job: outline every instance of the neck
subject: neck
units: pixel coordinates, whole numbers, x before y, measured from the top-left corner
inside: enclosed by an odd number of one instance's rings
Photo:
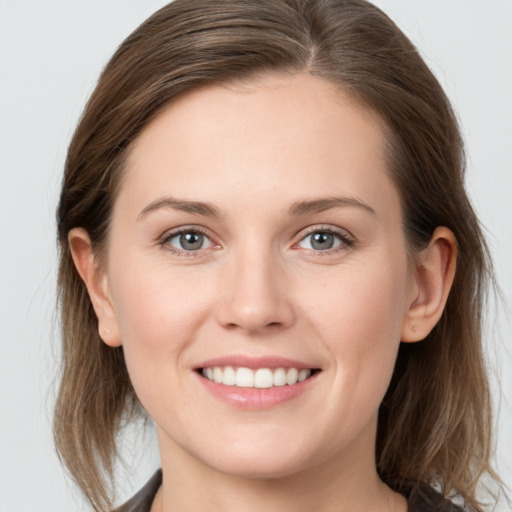
[[[322,461],[297,473],[269,478],[243,476],[224,473],[205,464],[176,446],[166,446],[167,439],[159,432],[162,461],[163,482],[151,512],[194,512],[198,510],[209,512],[221,510],[225,512],[254,512],[264,510],[268,512],[281,512],[285,511],[306,512],[317,510],[324,512],[382,512],[386,511],[407,512],[406,500],[386,486],[377,475],[373,448],[363,453],[357,450]],[[365,442],[362,446],[374,446]]]

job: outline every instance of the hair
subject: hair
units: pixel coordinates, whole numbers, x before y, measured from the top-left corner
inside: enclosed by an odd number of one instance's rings
[[[408,247],[414,253],[427,245],[436,227],[445,226],[452,230],[458,243],[457,273],[441,320],[422,343],[401,344],[392,381],[379,411],[376,457],[379,476],[392,488],[406,495],[423,483],[439,486],[444,494],[461,497],[470,511],[484,510],[476,495],[480,476],[491,473],[491,417],[490,398],[482,345],[482,313],[492,272],[489,254],[479,223],[464,191],[464,151],[457,121],[445,93],[410,41],[381,10],[362,0],[177,0],[154,13],[122,43],[104,69],[69,145],[57,215],[60,258],[58,285],[62,335],[62,372],[54,419],[54,435],[59,456],[95,510],[108,510],[112,503],[110,489],[117,452],[115,439],[124,425],[143,413],[127,373],[122,347],[110,348],[99,337],[97,320],[85,286],[74,267],[68,242],[69,231],[77,226],[86,229],[99,259],[108,242],[110,219],[131,147],[148,124],[177,98],[199,87],[248,79],[266,73],[307,73],[329,80],[355,101],[378,113],[387,128],[389,143],[389,172],[399,192]]]

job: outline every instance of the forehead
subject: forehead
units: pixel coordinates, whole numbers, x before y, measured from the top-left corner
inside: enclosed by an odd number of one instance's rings
[[[365,196],[377,202],[383,186],[392,186],[388,176],[385,124],[375,113],[357,103],[325,79],[302,74],[293,76],[268,76],[246,82],[205,87],[183,96],[164,111],[144,130],[132,149],[129,159],[122,192],[131,196],[131,203],[143,204],[156,199],[155,194],[185,197],[199,194],[204,201],[215,202],[264,194],[269,198],[293,201],[300,195],[329,195],[335,187],[340,193]]]

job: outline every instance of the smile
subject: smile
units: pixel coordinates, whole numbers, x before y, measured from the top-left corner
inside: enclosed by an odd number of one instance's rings
[[[268,368],[259,368],[253,369],[245,367],[221,366],[214,366],[212,367],[202,368],[200,372],[202,376],[209,380],[219,384],[241,388],[251,388],[266,389],[274,387],[290,386],[304,381],[311,377],[315,370],[311,369],[285,368],[281,367],[272,369]]]
[[[239,354],[230,354],[202,361],[194,369],[195,373],[203,387],[210,395],[236,408],[255,411],[268,409],[309,394],[307,390],[316,388],[315,384],[319,379],[322,369],[307,362],[274,355],[256,357]]]

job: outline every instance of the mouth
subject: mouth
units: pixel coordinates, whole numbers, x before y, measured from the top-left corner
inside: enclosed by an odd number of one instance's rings
[[[211,396],[224,402],[235,408],[254,411],[267,410],[284,403],[297,400],[304,396],[312,396],[308,390],[316,389],[322,369],[302,361],[271,355],[254,357],[241,354],[231,354],[210,359],[200,362],[194,369],[195,373],[205,389]]]
[[[210,381],[227,386],[231,386],[237,388],[249,388],[266,389],[293,386],[309,379],[321,370],[313,368],[280,367],[276,368],[270,368],[264,367],[258,368],[254,368],[231,366],[208,366],[197,370],[202,377]]]

